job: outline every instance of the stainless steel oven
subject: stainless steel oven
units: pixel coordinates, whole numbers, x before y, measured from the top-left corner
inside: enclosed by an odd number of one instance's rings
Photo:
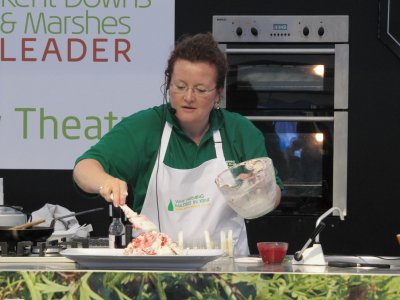
[[[238,112],[250,119],[264,133],[267,150],[285,186],[280,207],[271,214],[290,215],[319,215],[334,206],[341,208],[346,216],[347,200],[347,143],[348,121],[348,74],[349,56],[348,33],[348,16],[213,16],[213,35],[227,55],[230,69],[227,78],[224,99],[222,105],[231,111]]]

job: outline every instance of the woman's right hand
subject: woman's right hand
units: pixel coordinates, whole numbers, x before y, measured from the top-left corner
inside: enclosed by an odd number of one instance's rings
[[[73,172],[73,176],[76,183],[81,189],[88,193],[98,193],[108,202],[113,203],[113,205],[117,207],[121,205],[125,204],[128,193],[127,183],[120,179],[114,177],[105,172],[101,164],[97,161],[93,159],[85,159],[78,162],[75,167]]]
[[[99,194],[108,202],[112,202],[114,206],[119,207],[117,206],[124,205],[126,201],[126,197],[128,196],[128,191],[126,182],[117,178],[113,177],[110,176],[110,177],[106,179],[104,183],[99,187]]]

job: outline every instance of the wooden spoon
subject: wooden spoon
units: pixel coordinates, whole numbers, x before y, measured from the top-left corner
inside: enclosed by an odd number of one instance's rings
[[[40,219],[38,220],[37,220],[27,223],[15,226],[10,228],[12,230],[16,230],[25,229],[33,226],[36,225],[43,223],[47,220],[43,219]]]
[[[83,211],[75,213],[68,214],[60,217],[54,218],[51,222],[50,227],[54,228],[55,221],[63,219],[69,217],[76,216],[93,212],[105,209],[102,207],[99,208],[97,208]],[[9,229],[14,230],[25,229],[42,223],[46,221],[45,219],[40,219],[24,224],[15,226]]]

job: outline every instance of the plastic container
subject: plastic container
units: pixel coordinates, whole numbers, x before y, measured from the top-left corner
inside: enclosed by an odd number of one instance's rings
[[[267,157],[262,157],[246,161],[236,165],[224,171],[218,175],[215,181],[220,191],[222,192],[230,207],[238,213],[242,217],[248,219],[252,219],[260,217],[270,212],[275,208],[276,189],[275,171],[271,159]]]
[[[258,242],[257,245],[258,250],[261,258],[265,265],[266,264],[278,264],[282,263],[286,255],[288,247],[288,243],[284,242]]]
[[[0,205],[0,226],[7,227],[11,227],[27,223],[28,218],[26,214],[22,211],[22,208],[2,205]]]

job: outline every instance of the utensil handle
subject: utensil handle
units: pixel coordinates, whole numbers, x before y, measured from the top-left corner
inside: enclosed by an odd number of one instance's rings
[[[38,220],[37,220],[27,223],[15,226],[10,228],[12,230],[14,230],[25,229],[33,226],[36,225],[43,223],[47,220],[43,219],[40,219]]]
[[[347,268],[351,267],[356,268],[364,267],[371,268],[390,268],[390,265],[388,264],[379,264],[361,263],[346,262],[338,261],[330,261],[332,262],[328,262],[328,266],[331,267]]]
[[[50,224],[50,227],[54,227],[56,221],[69,217],[76,216],[93,212],[102,210],[105,208],[101,207],[99,208],[97,208],[83,211],[75,213],[73,213],[58,217],[53,219]],[[68,229],[67,225],[65,223],[64,226]]]
[[[74,216],[76,216],[89,213],[102,210],[105,208],[101,207],[99,208],[97,208],[89,210],[81,211],[82,212],[73,213],[66,215],[55,218],[52,220],[58,220],[69,217]]]
[[[301,250],[295,253],[294,258],[296,261],[300,261],[302,259],[302,255],[305,250],[310,246],[310,244],[314,243],[315,239],[315,238],[325,227],[325,223],[321,222],[320,222],[318,226],[315,229],[306,243]]]

